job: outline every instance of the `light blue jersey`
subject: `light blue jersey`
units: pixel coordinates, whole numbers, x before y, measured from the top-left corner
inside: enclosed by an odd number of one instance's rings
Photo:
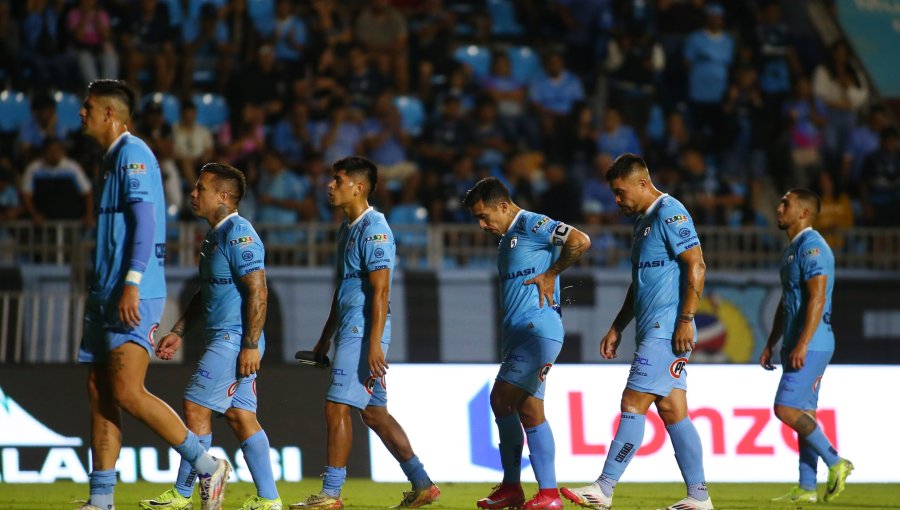
[[[206,333],[208,338],[214,336],[229,344],[233,350],[240,351],[242,331],[242,297],[236,284],[237,280],[253,272],[264,270],[265,249],[259,236],[250,223],[235,212],[225,218],[207,233],[201,248],[199,267],[201,301],[206,319]],[[260,337],[260,348],[264,348],[264,337]],[[215,335],[219,332],[225,332],[231,334]]]
[[[136,203],[152,204],[152,212],[155,225],[152,240],[153,245],[139,287],[141,299],[166,298],[166,287],[164,274],[165,252],[165,205],[160,167],[151,150],[140,138],[126,132],[113,143],[102,160],[99,185],[100,195],[98,203],[97,234],[93,276],[90,289],[90,298],[97,303],[105,303],[119,296],[129,267],[135,232],[129,226],[133,220],[130,216],[129,207]]]
[[[809,351],[833,351],[835,341],[831,325],[832,295],[834,280],[834,257],[832,251],[822,236],[816,231],[808,228],[798,234],[784,251],[781,259],[780,276],[782,284],[783,312],[783,337],[782,352],[790,352],[796,345],[803,328],[809,299],[806,282],[812,278],[822,275],[827,277],[826,295],[822,318],[808,346]]]
[[[390,270],[392,277],[396,256],[396,249],[394,236],[384,216],[370,207],[351,223],[345,220],[340,228],[337,246],[337,276],[340,280],[337,292],[338,338],[351,337],[361,337],[368,339],[371,326],[371,312],[373,289],[369,280],[369,273],[384,269]],[[391,322],[390,312],[388,312],[381,342],[390,342]]]
[[[559,277],[555,281],[554,301],[557,305],[540,307],[538,285],[524,285],[525,281],[545,272],[557,258],[559,247],[563,245],[571,227],[542,215],[527,211],[521,210],[514,219],[506,233],[500,239],[498,250],[498,266],[501,306],[503,311],[502,336],[506,343],[510,337],[526,335],[541,337],[562,342],[564,334],[558,303],[560,298]]]
[[[700,244],[691,216],[680,202],[667,194],[662,194],[635,223],[631,258],[632,266],[632,282],[634,294],[634,311],[637,339],[652,338],[671,339],[674,334],[677,317],[680,312],[686,283],[686,276],[680,269],[677,258],[681,253]]]

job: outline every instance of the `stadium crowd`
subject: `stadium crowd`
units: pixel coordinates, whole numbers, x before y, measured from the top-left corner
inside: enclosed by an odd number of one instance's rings
[[[714,3],[703,0],[89,0],[0,0],[0,78],[7,84],[0,97],[0,218],[91,220],[92,180],[101,164],[100,148],[81,134],[78,110],[87,83],[101,77],[120,77],[141,92],[140,114],[131,128],[156,152],[164,175],[170,219],[182,218],[200,164],[214,159],[244,169],[252,191],[242,204],[242,214],[262,224],[333,220],[326,194],[328,164],[344,155],[361,154],[377,163],[384,180],[374,201],[393,224],[471,221],[460,203],[461,195],[482,177],[493,174],[509,186],[518,204],[568,223],[605,224],[621,222],[604,175],[614,157],[629,151],[645,157],[658,185],[684,202],[699,225],[774,225],[773,206],[783,189],[808,185],[823,194],[820,232],[856,225],[897,226],[900,220],[900,136],[844,41],[822,49],[800,3],[742,0]]]

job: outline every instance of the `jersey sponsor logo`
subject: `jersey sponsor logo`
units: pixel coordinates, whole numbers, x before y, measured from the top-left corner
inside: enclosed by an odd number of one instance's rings
[[[514,249],[517,245],[518,237],[516,236],[512,236],[509,243],[510,249]]]
[[[389,236],[386,234],[374,234],[374,235],[366,237],[363,242],[381,243],[385,243],[389,242]]]
[[[372,272],[389,268],[389,266],[387,265],[377,265],[379,266],[374,266],[371,270]]]
[[[664,267],[666,260],[654,260],[652,261],[640,261],[633,264],[633,269],[637,270],[641,269],[650,268]]]
[[[532,227],[531,232],[536,234],[538,230],[545,224],[551,220],[546,216],[541,219]]]
[[[251,244],[254,240],[252,236],[242,236],[237,238],[228,241],[230,246],[242,245]]]
[[[254,256],[252,252],[248,250],[249,251],[246,251],[242,252],[241,257],[244,261],[248,261],[253,260]]]
[[[120,207],[100,207],[98,210],[98,214],[102,215],[120,213],[124,212],[124,209]]]
[[[534,266],[523,270],[512,271],[503,276],[502,279],[504,281],[526,276],[536,274]]]
[[[676,379],[680,379],[681,375],[685,368],[688,362],[688,359],[684,357],[680,357],[675,360],[670,364],[669,371],[671,376]]]
[[[146,173],[146,165],[143,163],[129,163],[122,167],[127,173],[132,174],[139,174]]]
[[[374,250],[374,256],[377,258],[382,258],[384,255],[384,250],[380,248],[378,248]]]
[[[683,214],[677,214],[665,219],[665,224],[669,225],[670,224],[678,224],[683,223],[689,220],[688,216]]]
[[[356,278],[360,278],[360,273],[357,271],[353,271],[355,272],[346,273],[343,278],[345,280],[353,279]]]
[[[262,269],[260,266],[254,266],[244,271],[245,275],[248,274],[258,271]]]
[[[155,247],[155,256],[160,259],[161,259],[165,258],[166,254],[166,244],[164,243],[156,243],[154,249]]]
[[[239,381],[235,381],[228,387],[227,392],[228,396],[231,397],[235,394],[239,384],[240,384]]]
[[[820,253],[820,248],[813,248],[808,250],[803,254],[808,257],[818,256]]]
[[[140,182],[137,178],[132,178],[128,180],[128,187],[133,190],[139,188],[140,186]]]
[[[617,454],[615,458],[616,462],[622,463],[634,449],[634,443],[625,443]]]
[[[549,372],[552,367],[552,363],[548,363],[544,365],[543,365],[539,371],[538,375],[541,382],[544,382]]]
[[[208,283],[212,285],[225,285],[232,284],[233,282],[232,278],[218,278],[212,277],[208,279]]]
[[[686,228],[681,228],[679,231],[679,235],[683,238],[687,238],[691,236],[692,233],[690,229]]]

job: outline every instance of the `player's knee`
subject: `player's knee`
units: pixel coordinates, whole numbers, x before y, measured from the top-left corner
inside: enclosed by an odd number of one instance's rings
[[[140,411],[141,407],[141,403],[144,392],[143,388],[115,387],[113,390],[113,399],[118,407],[133,415]]]
[[[773,409],[776,417],[781,421],[785,423],[791,423],[797,413],[796,409],[786,406],[775,404]]]
[[[365,425],[372,429],[377,429],[385,423],[389,416],[385,408],[370,406],[360,411],[360,415]]]

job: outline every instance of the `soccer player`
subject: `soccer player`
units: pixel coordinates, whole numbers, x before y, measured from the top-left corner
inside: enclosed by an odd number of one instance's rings
[[[584,507],[596,509],[611,508],[614,488],[643,441],[646,413],[654,403],[672,442],[676,459],[687,488],[687,497],[666,508],[674,510],[714,509],[706,488],[700,438],[688,415],[686,391],[687,364],[696,339],[694,315],[700,302],[704,285],[705,267],[699,240],[690,215],[678,200],[660,191],[653,185],[646,164],[639,156],[625,152],[614,161],[606,175],[618,206],[624,214],[635,217],[631,255],[632,281],[623,304],[610,329],[601,342],[600,353],[604,359],[614,359],[625,328],[634,318],[636,322],[636,350],[627,383],[621,399],[621,419],[600,477],[590,486],[560,490],[567,499]]]
[[[80,112],[84,133],[97,140],[106,151],[102,161],[97,189],[99,196],[94,269],[85,311],[84,330],[78,361],[89,365],[88,390],[90,400],[92,468],[90,476],[90,498],[79,510],[112,510],[116,475],[115,465],[121,446],[121,409],[127,412],[145,424],[176,450],[200,474],[201,498],[203,509],[218,510],[224,497],[224,490],[231,468],[227,461],[211,457],[200,442],[169,406],[145,389],[144,381],[154,340],[166,295],[164,272],[165,240],[165,206],[159,165],[148,146],[127,130],[135,103],[135,93],[122,82],[115,80],[97,80],[90,84]]]
[[[851,462],[840,457],[815,420],[821,380],[834,351],[834,335],[830,324],[834,278],[834,259],[832,251],[822,236],[811,227],[820,209],[820,199],[813,191],[795,187],[783,196],[777,209],[777,223],[791,241],[782,254],[780,268],[782,295],[767,343],[760,356],[760,364],[767,370],[774,370],[773,349],[782,337],[781,356],[783,371],[774,402],[774,412],[778,419],[796,431],[799,438],[799,484],[784,495],[772,500],[791,503],[817,502],[816,477],[818,458],[822,458],[829,470],[824,501],[832,501],[844,490],[846,479],[854,467]]]
[[[267,307],[267,291],[264,264],[264,246],[252,225],[238,213],[238,206],[247,188],[242,171],[227,164],[209,163],[202,167],[191,197],[191,206],[195,215],[206,220],[211,227],[201,247],[199,268],[201,287],[171,331],[159,341],[156,351],[158,358],[169,360],[180,347],[185,330],[202,321],[205,339],[205,351],[186,390],[183,404],[187,425],[208,450],[211,443],[211,420],[213,413],[224,416],[241,444],[241,448],[258,493],[246,501],[240,510],[282,510],[282,504],[277,491],[270,461],[269,441],[256,416],[257,403],[256,376],[265,347],[263,330]],[[161,509],[178,510],[192,508],[191,496],[196,473],[189,463],[182,461],[174,488],[153,499],[140,501],[140,508],[147,510]]]
[[[388,413],[385,377],[388,364],[385,357],[390,344],[391,323],[389,305],[389,295],[395,258],[394,236],[383,215],[369,206],[368,198],[376,188],[378,178],[377,167],[370,161],[361,157],[346,157],[332,163],[333,179],[328,186],[329,202],[342,210],[346,218],[339,230],[337,248],[337,285],[329,314],[314,350],[318,355],[327,355],[333,337],[337,335],[331,382],[326,396],[325,409],[327,428],[327,463],[321,491],[300,502],[290,505],[291,509],[318,509],[337,510],[344,507],[341,497],[352,440],[351,407],[358,410],[365,424],[375,432],[399,463],[412,485],[412,490],[404,493],[400,508],[417,508],[439,500],[440,491],[427,474],[421,462],[413,451],[406,433],[397,421]]]
[[[579,259],[590,246],[590,239],[577,229],[539,214],[521,209],[511,199],[508,189],[497,178],[484,178],[468,191],[463,202],[483,230],[500,237],[497,265],[500,281],[503,316],[501,332],[502,362],[491,392],[491,405],[499,431],[501,463],[504,473],[502,482],[486,497],[477,501],[477,506],[486,509],[518,508],[533,509],[561,509],[563,505],[557,488],[555,470],[555,444],[552,431],[544,413],[545,380],[562,346],[564,335],[559,302],[559,274]],[[527,434],[530,458],[539,488],[538,494],[526,502],[520,480],[523,443]]]

